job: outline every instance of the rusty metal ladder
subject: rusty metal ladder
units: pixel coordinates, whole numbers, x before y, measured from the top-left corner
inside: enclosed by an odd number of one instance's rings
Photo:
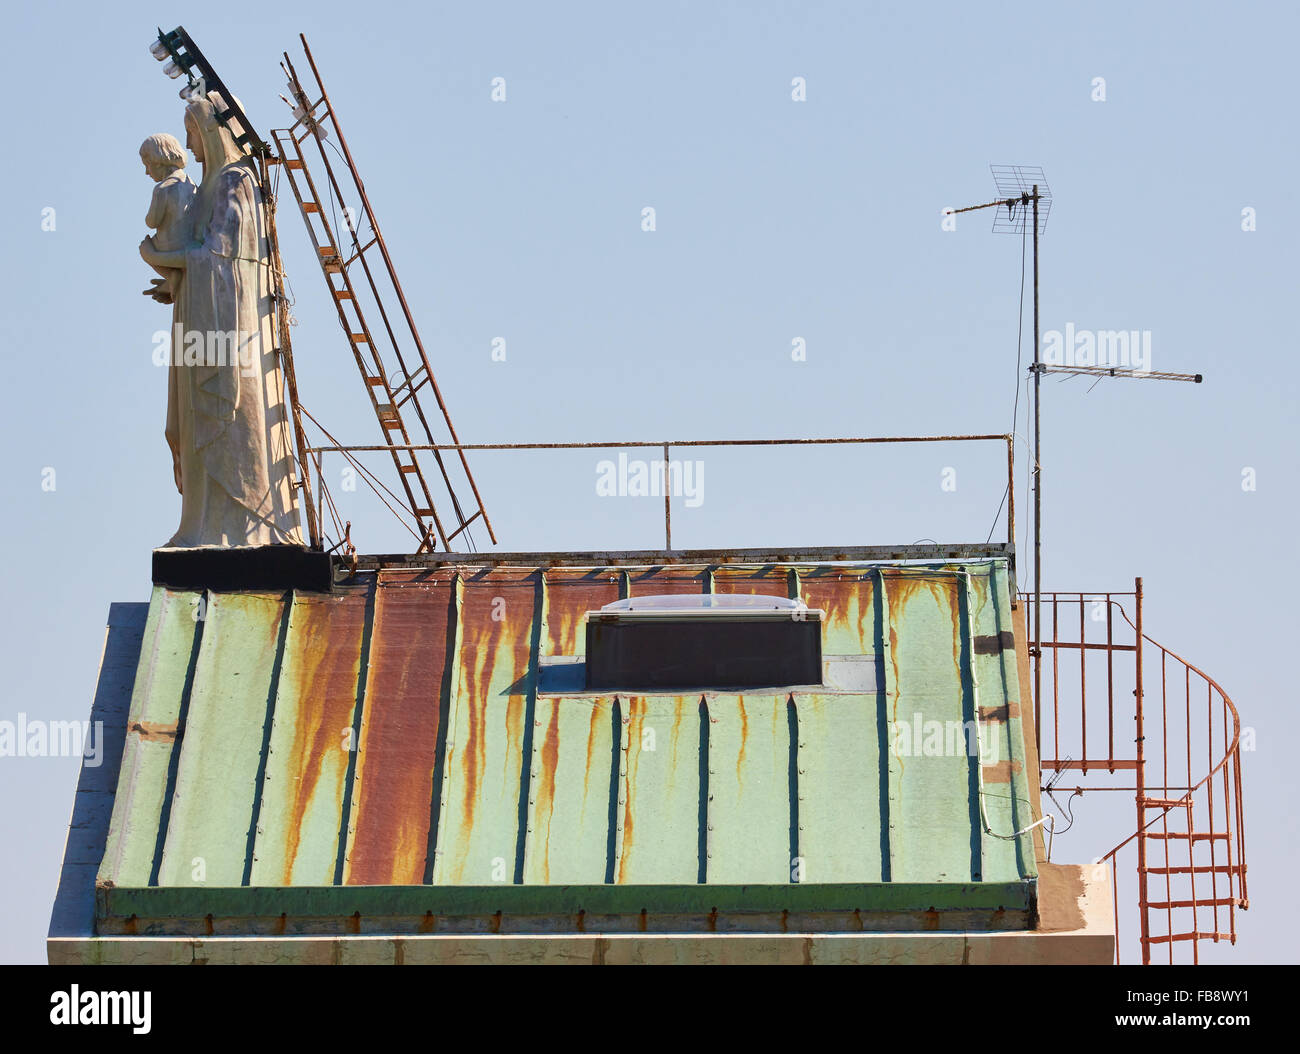
[[[421,538],[417,553],[434,550],[436,538],[447,551],[460,534],[472,542],[467,528],[481,518],[493,543],[497,541],[463,451],[456,452],[473,496],[473,510],[466,516],[441,450],[423,452],[433,456],[456,518],[450,532],[445,528],[418,453],[411,445],[439,445],[417,394],[426,387],[432,390],[452,445],[460,444],[362,184],[304,37],[302,43],[320,92],[315,102],[311,102],[286,53],[284,63],[296,119],[290,128],[271,131],[275,149],[296,199],[335,309],[359,370]],[[302,148],[308,140],[314,141],[328,181],[324,188],[342,211],[351,241],[350,253],[345,256]],[[323,143],[332,130],[362,207],[349,210]],[[419,361],[410,367],[399,337],[381,294],[376,272],[387,277]],[[357,292],[367,291],[379,314],[383,331],[397,361],[397,372],[389,372],[366,318]],[[409,404],[419,424],[417,441],[401,410]],[[359,264],[365,285],[354,282],[350,271]],[[370,235],[362,242],[360,231],[368,226]],[[379,260],[373,268],[370,261],[377,253]]]

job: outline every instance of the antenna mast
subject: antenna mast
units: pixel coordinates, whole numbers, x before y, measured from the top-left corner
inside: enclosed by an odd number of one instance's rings
[[[1034,699],[1036,706],[1041,698],[1041,660],[1042,650],[1041,617],[1042,539],[1041,510],[1041,381],[1044,374],[1053,373],[1144,379],[1202,382],[1202,375],[1145,371],[1097,366],[1069,366],[1042,363],[1040,355],[1039,261],[1039,238],[1045,231],[1052,204],[1051,193],[1041,166],[989,165],[1000,197],[986,203],[950,210],[952,215],[992,208],[996,208],[992,230],[1001,233],[1017,233],[1024,237],[1027,223],[1032,222],[1033,248],[1033,361],[1029,369],[1033,376],[1034,435],[1031,467],[1034,497],[1034,641]]]

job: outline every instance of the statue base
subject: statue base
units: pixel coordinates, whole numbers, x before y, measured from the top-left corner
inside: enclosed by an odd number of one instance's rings
[[[217,591],[280,591],[293,589],[317,592],[331,592],[333,583],[333,563],[331,555],[325,552],[292,545],[269,545],[265,546],[210,546],[187,548],[161,548],[153,550],[152,575],[154,583],[178,589],[205,589]]]

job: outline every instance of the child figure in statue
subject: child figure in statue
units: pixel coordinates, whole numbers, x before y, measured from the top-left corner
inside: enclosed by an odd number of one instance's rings
[[[147,226],[156,232],[152,240],[159,251],[171,251],[187,247],[191,235],[187,211],[197,191],[197,187],[184,171],[186,160],[184,150],[177,138],[165,133],[148,136],[140,148],[140,156],[147,174],[156,184],[145,221]],[[154,267],[162,278],[151,281],[151,288],[142,291],[162,303],[172,303],[183,274],[178,268]]]

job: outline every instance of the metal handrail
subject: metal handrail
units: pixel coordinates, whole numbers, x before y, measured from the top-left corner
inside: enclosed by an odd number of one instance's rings
[[[1005,443],[1007,451],[1007,542],[1012,547],[1015,539],[1014,434],[978,434],[970,435],[855,437],[760,439],[675,440],[590,442],[399,444],[330,444],[307,447],[307,452],[318,459],[322,453],[340,453],[352,460],[356,453],[405,451],[416,452],[468,451],[516,451],[655,448],[663,451],[665,538],[667,550],[672,550],[671,533],[671,488],[667,486],[671,448],[796,446],[815,445],[858,445],[912,443],[997,441]]]

